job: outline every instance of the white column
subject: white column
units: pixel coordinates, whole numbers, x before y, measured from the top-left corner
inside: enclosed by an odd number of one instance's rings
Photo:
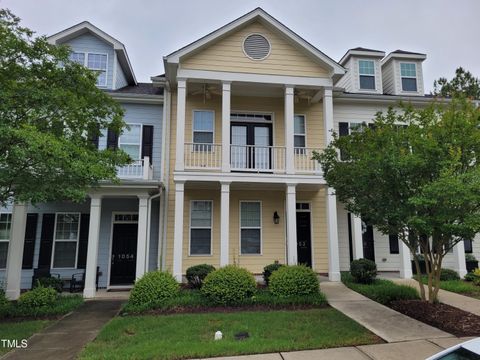
[[[454,270],[457,271],[461,278],[463,278],[467,273],[466,267],[465,252],[464,244],[463,240],[459,242],[453,247],[453,254],[454,258],[455,266]]]
[[[399,245],[400,267],[400,278],[408,279],[412,278],[413,274],[412,271],[411,258],[411,254],[410,250],[406,244],[402,241],[399,239]]]
[[[287,238],[287,265],[294,265],[298,263],[297,248],[296,207],[296,184],[292,183],[287,185],[286,198],[286,210]]]
[[[185,136],[185,129],[186,95],[186,79],[178,79],[177,92],[177,108],[176,131],[176,158],[175,171],[184,171],[184,158]]]
[[[352,240],[352,247],[353,259],[355,260],[363,258],[363,244],[362,227],[362,223],[361,218],[351,213],[351,218]]]
[[[286,162],[285,162],[287,174],[293,174],[295,170],[294,167],[294,87],[291,85],[285,85],[285,94],[284,103],[285,107],[284,111],[285,133],[285,150]]]
[[[11,300],[17,300],[20,294],[20,288],[23,256],[27,210],[27,205],[24,203],[15,203],[13,207],[10,241],[9,240],[8,248],[6,270],[6,297]]]
[[[175,184],[175,201],[174,224],[174,233],[173,256],[173,274],[177,281],[182,283],[182,271],[183,249],[183,231],[184,209],[184,181],[177,181]]]
[[[83,295],[86,298],[94,298],[96,293],[96,282],[97,266],[98,250],[101,215],[101,197],[97,195],[91,195],[89,230],[85,276],[85,283]]]
[[[137,246],[136,263],[136,279],[141,278],[147,270],[147,265],[148,261],[147,256],[147,250],[149,234],[147,234],[148,213],[149,197],[148,195],[139,195],[138,222]]]
[[[231,104],[231,83],[224,81],[222,84],[222,172],[230,172],[230,126]]]
[[[221,182],[221,205],[220,209],[221,213],[220,236],[220,266],[225,266],[229,264],[229,229],[230,205],[229,207],[230,199],[230,182]]]

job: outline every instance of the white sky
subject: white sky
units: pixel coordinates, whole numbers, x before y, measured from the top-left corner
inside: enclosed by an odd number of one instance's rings
[[[452,77],[456,68],[462,66],[471,71],[476,77],[480,77],[480,0],[335,0],[282,0],[174,0],[170,1],[160,0],[0,0],[0,7],[10,9],[23,20],[23,24],[40,34],[50,35],[82,21],[87,20],[125,44],[138,80],[147,83],[151,76],[163,73],[162,57],[214,30],[259,6],[332,58],[338,61],[349,48],[360,46],[389,52],[398,49],[426,53],[428,58],[424,63],[424,76],[426,91],[431,90],[435,79],[441,76]]]

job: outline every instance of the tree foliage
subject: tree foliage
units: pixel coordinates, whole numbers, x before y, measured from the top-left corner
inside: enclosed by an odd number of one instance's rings
[[[124,126],[123,108],[107,94],[96,87],[96,73],[69,60],[69,47],[50,45],[45,37],[35,37],[32,31],[20,25],[20,19],[7,10],[0,9],[0,206],[14,198],[19,201],[41,202],[64,199],[82,201],[88,188],[95,185],[101,180],[116,180],[116,167],[127,163],[129,159],[125,152],[108,150],[98,151],[92,142],[92,137],[101,135],[101,130],[109,128],[119,134]]]
[[[472,99],[480,99],[480,79],[476,78],[468,71],[460,67],[455,70],[455,77],[449,81],[444,77],[438,78],[440,79],[434,81],[434,95],[445,97],[451,97],[457,94],[463,94],[468,97]]]
[[[472,239],[480,229],[480,168],[478,161],[480,154],[480,110],[462,95],[443,105],[434,103],[424,109],[417,109],[407,106],[377,114],[372,127],[364,127],[348,136],[334,137],[333,142],[320,154],[315,155],[322,165],[327,183],[334,188],[338,198],[350,212],[363,217],[369,223],[375,226],[384,234],[399,234],[399,238],[410,248],[418,267],[418,248],[425,258],[429,283],[428,300],[436,301],[442,261],[447,252],[462,239]],[[422,298],[427,298],[422,284]]]

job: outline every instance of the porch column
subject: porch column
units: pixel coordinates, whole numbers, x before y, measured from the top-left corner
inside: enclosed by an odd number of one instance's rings
[[[285,133],[285,168],[287,174],[292,174],[295,172],[294,165],[294,85],[285,85],[285,94],[284,103],[285,107],[284,111]]]
[[[400,267],[400,278],[408,279],[412,278],[413,275],[411,261],[411,255],[410,250],[406,244],[402,241],[399,238],[399,245]]]
[[[85,283],[83,295],[86,298],[94,298],[96,293],[96,284],[97,266],[98,250],[101,214],[101,196],[97,195],[91,195],[90,215],[87,254],[85,274]]]
[[[225,266],[229,264],[229,219],[230,215],[229,211],[230,189],[230,182],[221,182],[221,204],[220,209],[221,213],[220,236],[220,267]]]
[[[178,282],[182,282],[182,270],[183,248],[183,229],[184,207],[184,181],[177,181],[175,184],[175,201],[174,224],[174,233],[173,256],[173,274]]]
[[[294,265],[298,263],[297,248],[296,209],[296,184],[294,183],[287,184],[286,205],[286,213],[287,235],[287,265]]]
[[[351,218],[352,240],[352,247],[353,259],[355,260],[363,258],[363,246],[362,227],[362,223],[361,218],[351,213]]]
[[[178,82],[177,89],[177,103],[176,136],[176,156],[175,171],[184,171],[184,158],[185,136],[185,119],[186,97],[186,79],[180,79],[180,78],[176,81]]]
[[[8,299],[15,300],[20,296],[20,288],[23,256],[27,210],[27,205],[24,203],[15,203],[13,207],[10,241],[9,240],[8,248],[6,270],[6,290],[5,294]]]
[[[455,265],[454,269],[459,275],[462,279],[467,273],[466,267],[465,252],[464,242],[463,240],[459,242],[453,247],[453,253]]]
[[[147,234],[148,213],[149,197],[148,195],[139,195],[138,222],[137,246],[136,263],[136,278],[137,280],[143,276],[147,268],[146,264],[148,263],[147,254],[147,250],[149,234]]]
[[[222,172],[230,172],[230,125],[231,103],[231,83],[226,81],[222,82]]]

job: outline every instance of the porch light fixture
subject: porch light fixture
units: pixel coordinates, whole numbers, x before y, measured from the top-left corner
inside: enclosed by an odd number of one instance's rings
[[[279,216],[277,212],[278,211],[275,211],[273,217],[274,224],[279,224],[280,217]]]

